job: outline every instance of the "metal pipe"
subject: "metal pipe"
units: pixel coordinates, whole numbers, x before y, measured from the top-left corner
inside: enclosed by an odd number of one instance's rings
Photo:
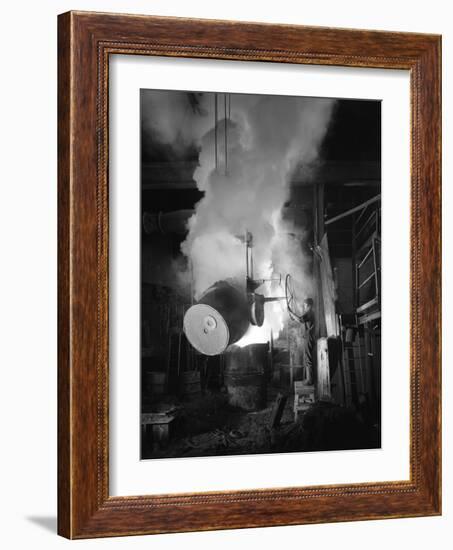
[[[143,226],[145,233],[150,234],[157,233],[166,234],[171,233],[182,234],[186,234],[188,230],[187,226],[189,219],[196,213],[195,209],[184,209],[168,212],[143,212]],[[282,209],[283,214],[289,210],[286,207]]]
[[[375,202],[380,200],[381,199],[381,195],[379,194],[374,197],[363,203],[334,217],[324,222],[325,225],[328,225],[337,221],[358,211]]]

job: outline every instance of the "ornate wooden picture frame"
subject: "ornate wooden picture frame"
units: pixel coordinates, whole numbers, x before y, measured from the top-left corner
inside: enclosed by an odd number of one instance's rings
[[[58,373],[58,533],[68,538],[80,538],[300,524],[371,519],[436,515],[441,514],[441,217],[441,38],[435,35],[338,29],[80,12],[70,12],[59,16],[58,193],[59,314]],[[109,496],[109,259],[108,116],[109,58],[111,54],[178,57],[392,69],[410,71],[411,120],[410,341],[410,480],[405,481],[182,494],[142,495],[122,497]]]

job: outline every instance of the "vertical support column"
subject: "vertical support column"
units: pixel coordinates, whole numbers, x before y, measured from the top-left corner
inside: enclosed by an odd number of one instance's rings
[[[352,237],[352,286],[353,304],[354,312],[358,306],[358,301],[357,290],[358,286],[357,277],[357,270],[356,247],[356,217],[355,212],[352,216],[352,231],[351,229]]]
[[[317,232],[318,242],[315,244],[319,244],[323,237],[325,232],[324,215],[324,183],[318,183],[316,186],[318,198],[317,205]]]
[[[317,362],[318,366],[317,387],[317,395],[319,400],[324,401],[331,401],[330,378],[329,353],[328,352],[328,340],[325,336],[317,340]]]
[[[321,241],[325,231],[324,222],[324,183],[313,184],[313,247],[315,251]],[[315,338],[317,339],[327,334],[326,329],[324,315],[324,307],[322,297],[322,290],[319,263],[319,260],[316,252],[313,252],[313,273],[316,289],[316,298],[315,303],[316,307],[315,314]]]

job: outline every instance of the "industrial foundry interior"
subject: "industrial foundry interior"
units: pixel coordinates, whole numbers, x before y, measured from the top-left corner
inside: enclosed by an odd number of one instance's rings
[[[141,459],[375,448],[381,446],[381,294],[380,290],[381,202],[381,106],[379,101],[325,100],[302,98],[300,111],[310,127],[306,136],[296,128],[293,142],[285,138],[292,131],[291,112],[285,125],[286,101],[266,96],[266,103],[231,94],[141,91],[141,210]],[[277,161],[269,158],[271,150],[287,159],[292,143],[315,136],[314,148],[291,164],[280,192],[276,183],[266,204],[267,182],[279,178]],[[261,132],[251,159],[238,129],[249,111],[248,127]],[[278,200],[278,216],[269,214],[268,202]],[[282,123],[283,138],[275,128],[274,110]],[[261,261],[272,247],[271,264]],[[243,217],[226,220],[233,210]],[[197,227],[206,227],[206,234],[196,234]],[[218,228],[234,228],[225,236]],[[170,118],[169,127],[164,127],[164,115]],[[320,113],[319,132],[314,114]]]

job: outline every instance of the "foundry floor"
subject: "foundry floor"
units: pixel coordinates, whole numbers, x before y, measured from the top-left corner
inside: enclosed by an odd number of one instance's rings
[[[266,408],[255,412],[246,412],[228,405],[226,393],[209,391],[190,400],[179,400],[170,396],[160,403],[160,410],[170,410],[176,414],[176,418],[170,427],[170,439],[164,447],[153,441],[151,429],[146,430],[142,445],[142,458],[192,457],[303,451],[336,450],[380,447],[380,435],[377,426],[366,424],[357,412],[352,409],[328,403],[316,403],[294,422],[293,407],[293,395],[288,395],[280,424],[277,428],[271,429],[271,420],[274,403],[280,388],[268,387]]]

